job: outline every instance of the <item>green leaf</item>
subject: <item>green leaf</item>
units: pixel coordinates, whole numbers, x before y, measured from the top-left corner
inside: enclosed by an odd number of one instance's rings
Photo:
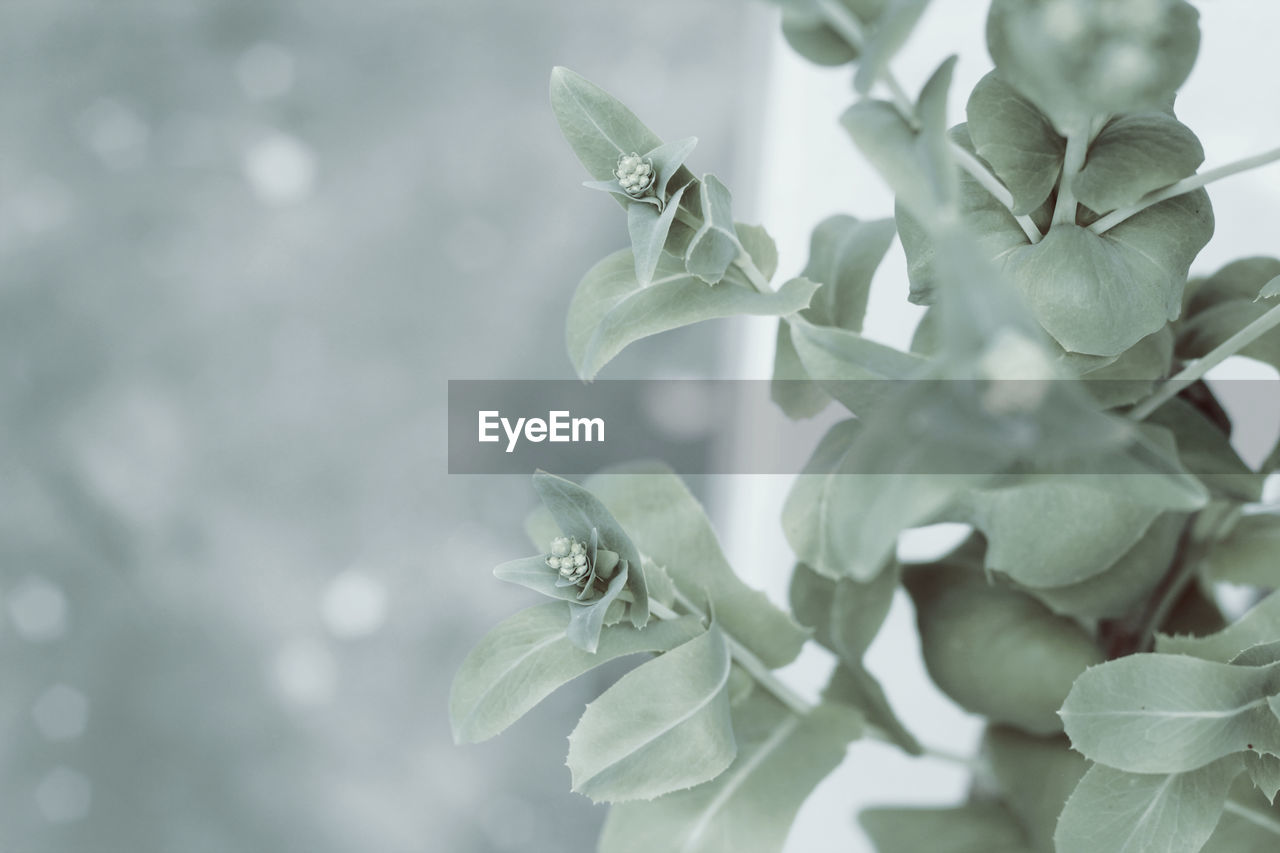
[[[936,564],[907,567],[903,581],[915,604],[923,656],[929,673],[939,688],[965,709],[1034,734],[1054,734],[1062,729],[1057,713],[1077,676],[1103,659],[1091,636],[1072,620],[1057,616],[1035,599],[1009,587],[989,582],[980,571],[967,565],[968,560],[953,557]]]
[[[634,152],[647,152],[660,146],[663,142],[619,101],[581,76],[563,67],[556,67],[551,74],[550,92],[552,108],[564,136],[586,169],[596,180],[607,181],[614,177],[613,172],[621,155]]]
[[[1258,300],[1260,292],[1274,279],[1280,276],[1280,260],[1264,257],[1254,257],[1236,261],[1224,267],[1196,288],[1189,302],[1187,316],[1179,332],[1176,349],[1179,356],[1187,360],[1202,357],[1269,310],[1272,305]],[[1241,350],[1240,354],[1280,368],[1280,335],[1273,332],[1263,335]]]
[[[831,326],[856,332],[861,331],[873,277],[892,242],[896,229],[893,220],[860,221],[854,217],[840,214],[829,217],[818,224],[812,231],[808,262],[801,275],[823,285],[803,316],[816,325]]]
[[[1028,214],[1044,204],[1057,184],[1065,151],[1065,141],[1038,109],[993,71],[982,78],[972,92],[967,105],[967,128],[977,155],[989,164],[1014,197],[1014,213]]]
[[[1204,152],[1199,140],[1191,130],[1166,112],[1154,111],[1117,116],[1107,123],[1090,146],[1086,162],[1072,184],[1077,199],[1092,210],[1103,213],[1133,204],[1148,193],[1192,175],[1204,160]]]
[[[1075,787],[1088,768],[1088,762],[1071,748],[1065,736],[1036,737],[1005,726],[988,727],[983,740],[982,753],[996,781],[1003,800],[1028,834],[1032,848],[1043,853],[1054,853],[1053,836],[1060,812]]]
[[[1100,573],[1077,583],[1056,587],[1025,589],[1057,613],[1088,619],[1120,618],[1150,596],[1173,562],[1187,515],[1167,512],[1156,519],[1137,542],[1113,564]]]
[[[791,326],[786,322],[780,322],[776,334],[774,369],[770,389],[771,398],[784,412],[789,417],[795,419],[812,417],[827,407],[831,400],[820,384],[809,378],[792,341]]]
[[[777,270],[779,259],[777,245],[763,226],[737,223],[735,228],[739,242],[757,268],[767,280],[772,280]]]
[[[1068,801],[1059,822],[1055,838],[1058,853],[1197,853],[1214,832],[1232,781],[1240,771],[1239,759],[1227,758],[1189,772],[1170,775],[1136,775],[1097,764],[1087,772]]]
[[[792,49],[813,63],[826,66],[844,65],[859,57],[859,49],[830,25],[829,20],[814,0],[779,0],[782,7],[782,32]],[[837,0],[863,28],[873,22],[882,12],[887,0]]]
[[[893,743],[910,755],[922,755],[925,750],[895,714],[880,683],[860,662],[841,661],[835,668],[823,694],[823,701],[846,705],[858,710],[865,718],[867,723],[879,729]]]
[[[634,256],[636,281],[645,287],[651,283],[664,249],[686,185],[678,188],[660,214],[654,206],[642,204],[631,204],[628,208],[628,227]]]
[[[887,6],[869,33],[855,79],[855,89],[861,94],[867,94],[913,31],[929,4],[929,0],[888,0]]]
[[[1084,0],[1066,0],[1062,3],[1028,3],[1023,0],[993,0],[987,23],[987,47],[1002,76],[1055,122],[1060,131],[1087,127],[1092,115],[1128,113],[1161,108],[1187,77],[1196,59],[1199,43],[1198,12],[1182,0],[1155,0],[1125,14],[1116,14],[1110,6]]]
[[[806,374],[818,383],[825,393],[839,402],[853,413],[865,414],[895,389],[893,383],[878,381],[888,379],[908,379],[919,375],[927,363],[925,359],[876,342],[854,332],[832,327],[814,325],[800,318],[791,320],[789,339]]]
[[[1144,338],[1114,359],[1096,367],[1087,363],[1074,371],[1080,373],[1090,393],[1105,408],[1130,405],[1150,395],[1158,381],[1169,375],[1173,354],[1174,336],[1171,326],[1164,326],[1158,331]]]
[[[895,563],[870,581],[861,582],[846,578],[831,580],[799,562],[793,572],[789,594],[793,612],[799,622],[814,629],[814,639],[852,665],[857,664],[875,637],[888,613],[900,576],[900,566]]]
[[[770,695],[757,691],[732,713],[739,752],[733,764],[713,781],[648,802],[627,803],[610,809],[599,844],[599,853],[651,853],[656,850],[677,853],[776,853],[782,849],[789,828],[806,797],[843,759],[846,744],[861,733],[859,718],[840,708],[822,704],[806,717],[794,716]]]
[[[721,631],[714,625],[702,635],[629,672],[589,705],[569,739],[568,765],[572,773],[573,789],[600,803],[652,798],[714,779],[731,764],[736,753],[727,688],[730,671],[730,654]]]
[[[1211,489],[1231,499],[1243,502],[1260,501],[1265,476],[1254,472],[1239,456],[1231,444],[1227,433],[1207,417],[1203,411],[1181,398],[1173,398],[1147,418],[1148,422],[1165,427],[1173,433],[1177,444],[1179,458],[1186,468]]]
[[[1074,748],[1092,760],[1130,773],[1180,773],[1200,768],[1220,758],[1252,748],[1258,751],[1280,752],[1280,722],[1267,705],[1267,696],[1280,691],[1280,666],[1242,667],[1173,654],[1138,654],[1106,662],[1081,674],[1062,707],[1061,716]]]
[[[1026,853],[1030,850],[1025,834],[1012,815],[1001,804],[978,801],[952,808],[876,808],[862,810],[858,819],[880,853],[983,853]]]
[[[1272,593],[1227,628],[1214,634],[1204,637],[1157,635],[1156,650],[1162,653],[1191,656],[1215,662],[1228,663],[1250,647],[1280,639],[1280,593]]]
[[[471,743],[485,740],[499,734],[556,689],[592,669],[618,657],[643,652],[664,652],[692,639],[703,631],[701,623],[692,616],[654,623],[643,629],[621,624],[604,631],[594,655],[571,644],[566,635],[569,619],[569,608],[559,603],[548,603],[520,611],[491,630],[464,660],[453,682],[450,698],[450,717],[455,743]]]
[[[933,218],[938,204],[947,204],[952,198],[947,194],[949,185],[938,185],[937,176],[946,174],[952,164],[932,162],[930,158],[939,148],[935,140],[927,140],[913,130],[892,105],[884,101],[867,99],[853,105],[841,117],[840,122],[862,153],[894,192],[898,200],[917,218]]]
[[[533,487],[565,536],[573,537],[585,543],[593,540],[593,531],[598,531],[600,546],[616,552],[629,567],[630,575],[625,587],[633,594],[631,617],[636,627],[643,627],[649,617],[647,586],[639,553],[624,529],[599,500],[591,492],[575,483],[540,470],[533,475]]]
[[[590,379],[628,344],[645,337],[698,322],[737,315],[782,316],[806,308],[817,285],[804,279],[793,279],[771,294],[763,294],[735,281],[725,280],[713,289],[685,270],[681,260],[664,254],[659,261],[654,282],[642,287],[636,279],[632,251],[626,249],[606,257],[585,275],[570,305],[567,324],[567,346],[576,370],[583,379]]]
[[[665,568],[682,595],[694,601],[710,600],[718,624],[773,669],[793,661],[810,634],[785,612],[772,604],[764,594],[745,585],[730,567],[701,505],[671,469],[659,463],[640,463],[619,467],[588,477],[585,483],[627,530],[640,551]],[[539,526],[537,519],[531,519],[531,526]]]
[[[1280,516],[1266,513],[1242,517],[1225,538],[1213,544],[1205,559],[1204,568],[1207,575],[1215,580],[1275,589],[1280,588],[1280,560],[1275,559],[1280,550]]]
[[[735,229],[731,207],[731,197],[728,189],[713,175],[704,175],[699,190],[703,223],[692,239],[686,251],[685,258],[687,271],[709,284],[716,284],[723,278],[728,268],[742,250]]]
[[[1190,263],[1212,236],[1214,224],[1207,193],[1198,189],[1155,205],[1100,235],[1075,225],[1056,224],[1039,244],[1014,249],[1004,260],[1004,270],[1017,283],[1033,313],[1045,329],[1068,351],[1106,356],[1119,354],[1177,317],[1181,311],[1182,293]]]
[[[1244,757],[1244,767],[1250,778],[1259,791],[1266,797],[1269,803],[1274,805],[1276,796],[1280,789],[1280,758],[1275,755],[1252,752],[1245,752]]]

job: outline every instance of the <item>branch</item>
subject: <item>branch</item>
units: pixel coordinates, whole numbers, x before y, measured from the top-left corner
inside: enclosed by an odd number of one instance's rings
[[[1148,208],[1163,201],[1195,190],[1215,181],[1280,160],[1280,147],[1266,152],[1236,161],[1209,171],[1194,175],[1146,195],[1132,206],[1114,211],[1094,222],[1089,228],[1095,233],[1101,234]]]
[[[1253,342],[1264,334],[1280,324],[1280,304],[1269,310],[1202,357],[1191,361],[1177,374],[1165,382],[1156,393],[1132,409],[1127,416],[1134,421],[1143,420],[1183,390],[1202,378],[1208,371]]]

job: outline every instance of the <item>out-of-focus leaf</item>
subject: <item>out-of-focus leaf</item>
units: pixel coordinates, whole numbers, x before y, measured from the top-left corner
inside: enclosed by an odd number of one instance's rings
[[[803,317],[818,325],[832,326],[857,332],[861,331],[873,276],[892,242],[897,227],[891,219],[863,221],[847,215],[835,215],[824,220],[815,227],[811,236],[808,262],[801,275],[822,285]]]
[[[602,632],[596,652],[591,654],[571,644],[566,635],[570,611],[564,604],[550,603],[523,610],[492,629],[465,659],[453,682],[450,698],[450,714],[455,743],[481,742],[504,730],[557,688],[609,660],[640,652],[663,652],[690,640],[703,631],[703,625],[693,616],[658,622],[639,630],[629,625],[617,625]]]
[[[888,0],[888,4],[868,34],[855,80],[855,89],[862,94],[867,94],[898,51],[905,43],[929,4],[929,0]]]
[[[1040,853],[1054,853],[1053,837],[1058,818],[1068,798],[1088,768],[1088,762],[1071,748],[1066,736],[1038,737],[1004,726],[988,727],[983,740],[982,752],[999,788],[1002,799],[1027,832],[1032,848]]]
[[[649,853],[660,850],[687,853],[776,853],[781,850],[794,817],[814,787],[842,761],[846,745],[861,733],[859,716],[841,707],[823,704],[804,717],[797,717],[764,691],[757,691],[733,711],[733,724],[739,750],[733,764],[716,779],[688,790],[668,794],[650,802],[627,803],[612,808],[603,828],[599,849],[603,853]]]
[[[904,582],[915,604],[924,660],[934,682],[963,708],[1035,734],[1054,734],[1062,729],[1057,713],[1078,675],[1104,658],[1090,635],[1072,620],[1056,615],[1032,597],[1006,586],[989,582],[981,571],[968,565],[968,559],[948,559],[936,564],[906,567]]]
[[[1273,853],[1280,840],[1280,809],[1269,805],[1247,776],[1243,774],[1233,782],[1228,796],[1225,810],[1214,833],[1202,849],[1201,853]]]
[[[1004,807],[997,803],[974,802],[953,808],[882,808],[864,809],[859,816],[859,821],[874,843],[878,853],[979,853],[1031,853],[1027,838],[1017,821]]]
[[[684,269],[683,261],[665,254],[659,260],[653,283],[644,287],[636,280],[632,251],[624,250],[608,256],[586,273],[569,307],[566,336],[569,354],[580,377],[592,379],[600,369],[630,343],[645,337],[690,324],[742,314],[780,317],[806,308],[817,285],[802,278],[789,281],[773,294],[762,294],[737,281],[725,280],[713,288]]]
[[[1205,570],[1212,579],[1238,584],[1246,584],[1275,589],[1280,588],[1280,535],[1280,516],[1267,513],[1242,517],[1225,538],[1213,544],[1204,561]]]
[[[855,60],[859,55],[859,46],[854,40],[843,35],[832,26],[830,19],[815,0],[777,0],[782,7],[782,32],[791,47],[798,53],[817,65],[832,66],[843,65]],[[882,13],[887,0],[834,0],[837,4],[847,10],[861,29],[867,29]]]
[[[1231,444],[1228,435],[1214,423],[1199,409],[1183,399],[1174,397],[1147,418],[1147,422],[1165,427],[1171,431],[1177,443],[1178,457],[1186,468],[1211,489],[1234,500],[1248,502],[1260,500],[1265,476],[1254,472],[1239,456]]]
[[[1179,357],[1190,360],[1205,355],[1273,307],[1269,300],[1258,301],[1259,292],[1273,279],[1280,276],[1280,260],[1263,257],[1241,259],[1227,265],[1197,287],[1189,303],[1186,319],[1181,325],[1176,347]],[[1280,368],[1280,334],[1274,330],[1261,336],[1240,350],[1240,354]]]
[[[1055,838],[1058,853],[1197,853],[1214,832],[1231,784],[1240,771],[1239,758],[1230,757],[1189,772],[1171,775],[1126,773],[1103,765],[1095,765],[1087,772],[1066,804],[1059,821]]]
[[[1116,659],[1086,671],[1076,682],[1061,709],[1063,723],[1074,748],[1096,762],[1132,773],[1182,773],[1200,768],[1225,756],[1250,750],[1280,753],[1280,721],[1267,705],[1267,696],[1280,692],[1280,664],[1264,667],[1241,667],[1173,654],[1140,654]]]
[[[629,672],[589,705],[569,739],[568,765],[572,773],[573,789],[601,803],[651,798],[706,782],[722,773],[733,761],[736,749],[730,714],[728,686],[731,658],[722,633],[714,625],[702,635]]]
[[[1127,14],[1116,14],[1111,7],[1088,0],[1063,0],[1057,3],[1028,3],[1023,0],[993,0],[987,23],[987,46],[1001,76],[1051,118],[1059,130],[1086,129],[1092,115],[1131,113],[1161,108],[1184,81],[1193,66],[1199,47],[1198,11],[1183,0],[1154,0]]]
[[[894,743],[910,755],[923,755],[923,747],[901,722],[892,708],[884,691],[877,679],[859,662],[841,661],[833,671],[831,678],[823,694],[824,701],[848,705],[858,710],[866,719],[867,723],[878,728]]]

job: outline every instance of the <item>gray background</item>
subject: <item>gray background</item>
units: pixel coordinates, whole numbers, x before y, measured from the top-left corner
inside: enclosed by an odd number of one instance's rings
[[[750,135],[770,14],[739,0],[601,2],[283,2],[12,0],[0,8],[0,349],[0,503],[0,716],[0,849],[14,853],[209,853],[216,851],[575,851],[591,849],[603,812],[568,790],[564,737],[600,680],[566,689],[496,742],[454,748],[445,715],[448,683],[461,658],[490,625],[530,600],[489,576],[493,564],[528,552],[520,522],[534,499],[525,479],[445,476],[444,409],[446,378],[570,378],[562,318],[577,278],[599,257],[625,243],[625,225],[609,199],[577,186],[586,177],[559,136],[545,96],[550,66],[565,63],[625,98],[663,137],[701,136],[693,167],[735,181],[754,150]],[[723,343],[714,329],[675,335],[623,357],[605,376],[716,375]]]

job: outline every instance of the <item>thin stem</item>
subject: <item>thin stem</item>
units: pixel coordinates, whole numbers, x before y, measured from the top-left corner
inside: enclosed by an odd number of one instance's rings
[[[1068,136],[1057,200],[1052,220],[1053,224],[1075,224],[1077,203],[1072,184],[1085,162],[1087,155],[1090,135],[1089,128],[1072,132]]]
[[[1215,181],[1280,160],[1280,147],[1269,151],[1233,162],[1228,164],[1187,178],[1148,194],[1131,206],[1114,211],[1099,219],[1089,227],[1094,233],[1101,234],[1148,208],[1163,201],[1195,190]]]
[[[831,27],[852,46],[861,52],[866,47],[866,31],[861,21],[846,7],[837,0],[817,0],[817,5]],[[912,99],[890,69],[885,68],[880,71],[879,80],[884,83],[898,112],[913,130],[919,130],[919,124]]]
[[[1280,821],[1258,810],[1229,799],[1225,803],[1224,810],[1234,814],[1254,824],[1275,834],[1280,836]]]
[[[959,166],[969,174],[1000,203],[1013,213],[1014,201],[1012,194],[998,178],[988,170],[978,158],[958,143],[950,141],[950,149]],[[1035,222],[1028,216],[1015,214],[1014,217],[1032,244],[1038,243],[1043,236]]]
[[[1280,305],[1276,305],[1202,357],[1191,361],[1177,374],[1165,382],[1156,393],[1130,411],[1129,418],[1135,421],[1141,421],[1186,388],[1198,381],[1210,370],[1280,324]]]

